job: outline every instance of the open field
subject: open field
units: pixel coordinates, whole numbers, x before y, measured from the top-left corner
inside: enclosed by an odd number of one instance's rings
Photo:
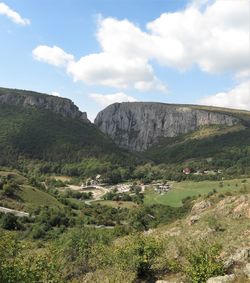
[[[205,195],[211,192],[215,189],[217,192],[221,193],[238,191],[245,186],[250,186],[250,178],[246,179],[239,179],[227,180],[223,181],[222,186],[220,181],[206,181],[198,182],[190,181],[176,182],[172,182],[172,189],[168,192],[162,195],[155,192],[153,188],[149,189],[145,192],[145,198],[144,200],[145,204],[160,204],[169,205],[174,207],[178,207],[182,205],[182,199],[187,198],[185,197],[192,196]]]

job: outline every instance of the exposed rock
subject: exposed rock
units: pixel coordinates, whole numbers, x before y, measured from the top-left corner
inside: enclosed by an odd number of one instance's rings
[[[238,218],[243,217],[250,218],[250,198],[249,200],[248,196],[241,196],[236,202],[236,206],[233,211],[234,218]]]
[[[90,122],[87,117],[87,112],[81,112],[77,106],[69,99],[33,92],[20,90],[0,88],[0,104],[8,104],[18,106],[28,107],[33,107],[39,109],[45,109],[51,111],[64,117],[72,118],[76,118],[80,119],[85,122]]]
[[[198,214],[204,210],[210,207],[211,207],[211,202],[206,200],[204,200],[202,201],[197,203],[196,202],[192,208],[191,213],[192,214]]]
[[[221,276],[209,278],[207,281],[207,283],[222,283],[233,282],[235,278],[235,275],[233,274],[229,275]]]
[[[192,216],[191,216],[189,220],[189,225],[192,225],[198,222],[200,218],[200,216],[196,215]]]
[[[155,281],[155,283],[183,283],[183,281],[177,280],[159,280]]]
[[[250,280],[250,263],[247,263],[244,269],[244,273]]]
[[[235,254],[230,257],[230,259],[234,260],[236,262],[246,262],[249,258],[250,260],[250,248],[248,247],[240,249],[239,249]]]
[[[173,228],[168,231],[167,230],[167,235],[172,237],[179,236],[181,234],[181,230],[178,228],[175,227]]]
[[[231,258],[230,258],[225,261],[223,266],[225,270],[227,270],[233,267],[235,263],[235,261]]]
[[[202,126],[211,125],[224,125],[231,126],[236,124],[240,121],[232,116],[214,111],[200,109],[190,106],[163,104],[164,103],[135,102],[131,103],[128,102],[124,103],[116,103],[109,106],[99,113],[95,119],[95,123],[100,130],[111,137],[118,146],[135,151],[141,151],[145,150],[154,144],[158,142],[161,137],[175,137],[179,135],[188,133],[197,129]]]

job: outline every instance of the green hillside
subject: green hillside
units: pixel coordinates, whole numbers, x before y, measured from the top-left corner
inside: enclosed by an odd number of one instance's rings
[[[136,163],[137,158],[125,151],[120,149],[107,137],[103,134],[93,125],[82,121],[78,119],[65,118],[50,111],[37,109],[30,107],[26,107],[4,104],[0,104],[0,166],[11,166],[16,168],[32,162],[33,165],[28,168],[33,169],[34,163],[47,168],[43,169],[54,173],[62,171],[74,171],[76,176],[80,174],[77,170],[86,171],[87,167],[89,171],[96,169],[105,170],[113,165],[120,166]]]
[[[157,163],[171,164],[196,165],[196,167],[203,169],[209,168],[210,169],[220,169],[224,168],[227,169],[236,167],[244,173],[250,168],[250,127],[243,123],[243,124],[230,127],[215,126],[205,127],[197,131],[174,138],[166,138],[161,140],[157,145],[153,146],[143,153],[143,155]]]

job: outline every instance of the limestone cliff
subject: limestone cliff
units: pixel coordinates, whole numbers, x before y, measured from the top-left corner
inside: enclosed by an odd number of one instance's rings
[[[138,102],[131,103],[127,102],[125,103],[116,103],[109,106],[99,113],[95,119],[95,123],[100,130],[112,138],[116,144],[123,148],[135,151],[142,151],[154,144],[162,137],[173,137],[193,131],[202,126],[209,125],[226,125],[231,126],[238,123],[239,119],[228,114],[197,107],[184,105],[173,105],[160,103]]]
[[[30,106],[39,109],[45,109],[51,111],[64,117],[71,118],[79,118],[85,122],[90,123],[87,117],[87,112],[81,112],[77,106],[69,99],[59,97],[50,95],[43,94],[35,92],[21,90],[2,88],[0,88],[0,104],[7,104],[26,107]]]

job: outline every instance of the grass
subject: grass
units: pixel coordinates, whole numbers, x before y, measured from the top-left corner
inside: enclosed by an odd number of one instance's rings
[[[239,191],[245,185],[250,185],[250,179],[234,179],[232,180],[227,180],[223,181],[223,186],[220,186],[220,181],[208,181],[196,182],[190,181],[176,182],[172,182],[172,188],[169,192],[162,195],[154,192],[153,188],[148,189],[145,193],[145,197],[144,202],[149,205],[154,204],[159,204],[168,205],[174,207],[178,207],[182,205],[182,200],[187,197],[190,196],[206,195],[207,194],[215,189],[217,192],[222,193]],[[246,180],[246,182],[242,183],[243,180]]]
[[[63,205],[55,198],[49,194],[45,192],[28,185],[27,178],[23,177],[20,172],[16,170],[12,171],[5,169],[7,170],[0,170],[0,177],[7,177],[12,180],[16,182],[20,187],[18,191],[16,191],[16,196],[12,198],[2,196],[0,199],[1,204],[0,205],[5,207],[14,209],[22,211],[30,211],[30,212],[39,206],[43,206],[48,205],[46,206],[61,208]]]
[[[24,184],[24,183],[28,180],[17,171],[16,172],[14,171],[0,171],[0,178],[3,177],[7,177],[15,181],[16,183],[20,185]]]
[[[45,192],[39,190],[33,187],[26,185],[24,186],[22,186],[20,191],[18,195],[25,204],[25,207],[32,210],[39,206],[43,206],[46,205],[50,207],[55,207],[60,208],[63,206],[57,199]]]
[[[132,208],[136,208],[138,205],[136,203],[129,201],[118,201],[104,200],[100,200],[102,201],[91,202],[93,203],[102,205],[106,205],[112,207],[119,208],[117,207],[123,208],[127,208],[131,209]]]

